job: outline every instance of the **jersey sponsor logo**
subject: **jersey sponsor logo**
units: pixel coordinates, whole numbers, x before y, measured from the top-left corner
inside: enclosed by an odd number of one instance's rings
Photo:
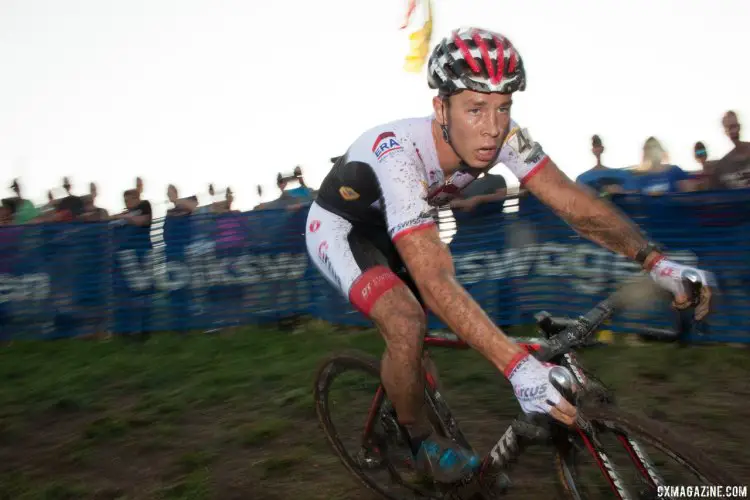
[[[378,136],[373,145],[372,150],[376,157],[379,161],[392,152],[403,149],[402,147],[395,138],[395,134],[392,132],[384,132]]]
[[[353,201],[359,199],[360,194],[352,188],[348,186],[341,186],[339,189],[339,193],[344,200],[349,201]]]
[[[532,139],[527,129],[522,129],[519,127],[514,127],[510,132],[506,138],[505,143],[526,165],[534,165],[538,163],[544,158],[545,154],[540,144],[539,144]]]
[[[341,288],[341,279],[335,271],[332,263],[328,255],[328,251],[329,247],[327,241],[323,241],[319,246],[318,251],[318,256],[321,261],[327,268],[331,278],[338,287]]]
[[[329,247],[327,241],[323,241],[319,246],[318,251],[318,255],[321,260],[321,261],[325,262],[327,259],[327,252]]]
[[[427,213],[422,213],[417,217],[401,223],[393,227],[390,231],[390,236],[392,237],[405,230],[418,226],[434,222],[433,218]]]
[[[660,271],[659,275],[662,277],[674,277],[675,269],[670,267],[665,267]]]
[[[318,220],[314,220],[310,223],[309,227],[309,231],[312,233],[317,232],[321,225],[321,222]]]
[[[546,394],[547,387],[546,383],[531,387],[523,387],[519,388],[516,392],[517,399],[520,401],[532,401],[536,400],[540,398]]]

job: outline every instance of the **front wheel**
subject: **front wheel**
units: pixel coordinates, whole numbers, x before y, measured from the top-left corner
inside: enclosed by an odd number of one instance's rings
[[[318,419],[329,443],[345,467],[363,484],[383,497],[392,500],[435,498],[445,498],[444,494],[430,482],[423,481],[414,472],[406,431],[398,422],[396,413],[386,395],[380,380],[380,361],[369,355],[356,351],[335,354],[323,362],[318,371],[315,382],[314,397]],[[450,411],[441,396],[426,381],[425,386],[425,410],[437,433],[451,438],[468,448],[468,444],[450,415]]]
[[[600,406],[585,409],[581,412],[591,424],[591,429],[571,431],[557,443],[556,468],[564,497],[575,500],[588,500],[596,498],[646,499],[669,498],[667,486],[698,485],[739,485],[725,470],[712,463],[702,452],[678,438],[664,426],[654,421],[624,412],[613,406]]]

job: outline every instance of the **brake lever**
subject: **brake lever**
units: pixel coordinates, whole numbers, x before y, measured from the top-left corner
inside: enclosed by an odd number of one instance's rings
[[[703,285],[700,275],[693,270],[687,269],[682,272],[681,277],[682,284],[689,301],[692,307],[696,307],[699,303],[701,298],[701,292]]]

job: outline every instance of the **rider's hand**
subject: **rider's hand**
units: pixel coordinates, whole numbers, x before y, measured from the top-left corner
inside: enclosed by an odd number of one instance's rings
[[[699,301],[695,309],[694,315],[696,320],[701,320],[709,313],[711,297],[711,288],[715,283],[715,279],[711,273],[676,263],[665,258],[661,258],[651,267],[650,276],[659,286],[673,294],[675,298],[673,304],[678,309],[686,309],[692,305],[690,298],[687,296],[687,292],[684,288],[682,277],[685,271],[691,271],[697,274],[702,284]]]
[[[521,353],[514,358],[505,369],[505,375],[512,384],[514,391],[523,411],[527,414],[534,413],[542,413],[547,414],[566,425],[572,425],[575,421],[577,414],[576,408],[567,401],[563,397],[551,383],[549,373],[555,365],[542,363],[528,353]]]

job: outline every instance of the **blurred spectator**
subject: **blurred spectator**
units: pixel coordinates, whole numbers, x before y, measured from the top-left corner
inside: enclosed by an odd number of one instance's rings
[[[620,169],[615,169],[604,166],[601,162],[601,157],[604,151],[603,143],[598,135],[592,136],[592,152],[596,159],[596,163],[593,168],[579,175],[576,181],[577,183],[587,185],[598,194],[602,195],[627,192],[636,190],[632,173],[626,170]]]
[[[704,143],[699,141],[694,144],[694,157],[696,161],[701,165],[701,171],[706,172],[711,167],[711,163],[708,159],[708,154],[707,149]]]
[[[64,177],[62,186],[68,196],[56,201],[55,206],[56,211],[55,212],[54,219],[59,222],[69,222],[77,219],[84,213],[84,204],[81,198],[72,194],[72,187],[68,177]]]
[[[21,187],[16,178],[10,187],[16,195],[15,197],[16,203],[13,224],[24,224],[31,221],[39,216],[39,212],[31,201],[23,198],[21,194]]]
[[[2,200],[2,205],[0,205],[0,225],[9,225],[13,224],[14,210],[14,205],[12,199],[7,198]]]
[[[505,198],[507,194],[507,187],[506,182],[503,176],[488,173],[484,173],[483,175],[470,184],[460,193],[460,197],[452,202],[450,206],[454,210],[458,209],[467,212],[471,212],[481,205],[487,203],[495,202],[491,207],[492,212],[502,212],[503,206],[502,202]]]
[[[732,189],[750,188],[750,142],[741,142],[741,127],[737,116],[734,111],[728,111],[724,116],[722,122],[727,137],[732,141],[734,148],[722,158],[715,163],[712,178],[712,186],[715,188]]]
[[[258,208],[263,209],[278,209],[285,208],[289,210],[294,210],[302,206],[301,202],[303,198],[296,197],[291,192],[292,190],[286,190],[287,187],[290,181],[295,180],[295,176],[283,176],[280,172],[277,175],[277,186],[280,192],[280,194],[278,198],[269,202],[261,203]],[[304,193],[307,191],[298,191],[297,196]]]
[[[39,210],[39,215],[31,222],[38,223],[51,222],[55,220],[56,206],[59,201],[55,199],[51,190],[47,190],[47,203],[41,206]]]
[[[172,184],[170,184],[167,189],[167,196],[169,201],[174,204],[173,208],[167,210],[167,216],[183,216],[192,214],[198,206],[198,200],[195,195],[185,198],[179,198],[178,189]]]
[[[123,193],[126,210],[122,213],[109,218],[113,220],[121,220],[132,225],[140,227],[150,227],[152,220],[152,211],[150,202],[146,200],[141,200],[140,193],[137,189],[129,189]]]
[[[643,153],[643,164],[632,172],[635,174],[635,187],[640,194],[659,195],[679,192],[689,189],[689,175],[679,167],[666,162],[667,154],[659,141],[654,137],[649,137],[644,144]]]
[[[70,181],[68,177],[63,177],[63,182],[62,186],[68,196],[72,195],[71,191],[72,187]]]
[[[296,188],[289,190],[289,192],[293,197],[302,199],[307,201],[311,201],[314,197],[315,193],[313,189],[309,188],[306,184],[303,175],[302,170],[300,166],[296,166],[293,172],[293,177],[300,185]]]
[[[115,230],[114,240],[116,255],[113,271],[115,308],[114,309],[114,330],[126,334],[139,334],[142,340],[146,338],[151,329],[151,316],[153,285],[149,283],[140,284],[137,273],[133,269],[141,269],[149,264],[148,256],[152,246],[150,235],[150,229],[152,222],[152,208],[150,202],[141,199],[139,189],[128,189],[123,194],[126,209],[123,213],[110,217],[121,224]]]
[[[81,197],[83,202],[83,213],[81,217],[82,220],[91,221],[104,221],[109,219],[109,215],[107,210],[96,206],[95,202],[97,195],[97,185],[93,182],[89,184],[89,194]]]
[[[700,191],[710,189],[712,170],[714,162],[708,160],[708,154],[707,149],[704,143],[699,141],[694,144],[694,157],[696,161],[701,167],[700,171],[690,174],[690,178],[687,182],[688,187],[687,189],[691,191]]]
[[[214,202],[212,205],[212,212],[218,214],[233,213],[240,212],[236,210],[232,210],[232,204],[234,199],[232,190],[228,186],[225,191],[225,200],[223,201]]]
[[[262,209],[264,204],[263,201],[263,189],[262,187],[259,183],[256,187],[257,193],[259,198],[259,202],[255,207],[254,205],[253,210],[255,210]]]

